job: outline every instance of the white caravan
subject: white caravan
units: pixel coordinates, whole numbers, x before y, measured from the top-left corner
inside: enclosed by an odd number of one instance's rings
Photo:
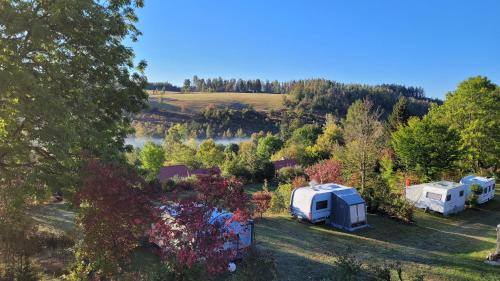
[[[324,221],[329,224],[350,231],[367,226],[366,211],[366,206],[365,202],[354,188],[331,183],[299,188],[292,191],[290,203],[290,211],[292,216],[302,220],[307,220],[313,223]]]
[[[415,207],[434,211],[447,215],[460,212],[465,209],[465,204],[467,188],[464,184],[462,184],[446,181],[441,181],[437,182],[433,182],[409,186],[406,189],[406,199],[414,203]]]
[[[477,184],[481,187],[480,192],[478,195],[477,202],[478,204],[482,204],[488,201],[493,199],[495,195],[495,178],[489,178],[472,175],[470,175],[463,178],[460,182],[461,183],[467,186],[467,195],[471,194],[471,185]]]

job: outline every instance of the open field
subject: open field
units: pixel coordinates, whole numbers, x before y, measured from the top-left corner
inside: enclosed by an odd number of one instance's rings
[[[333,276],[334,268],[334,258],[328,253],[335,253],[339,255],[348,251],[367,263],[402,262],[406,271],[419,271],[425,274],[425,280],[500,280],[500,268],[487,265],[483,262],[488,253],[494,250],[496,238],[495,226],[500,222],[500,200],[498,192],[496,199],[477,210],[468,210],[456,216],[444,217],[438,214],[428,214],[417,210],[415,225],[404,225],[388,218],[372,215],[367,218],[372,227],[353,233],[345,232],[322,225],[313,225],[292,220],[288,215],[271,215],[256,225],[256,244],[263,249],[270,249],[276,257],[280,280],[338,280]]]
[[[163,92],[154,94],[150,92],[150,102],[152,106],[171,111],[174,111],[186,113],[194,113],[199,112],[210,104],[214,105],[221,108],[226,107],[238,109],[250,105],[257,111],[280,110],[283,106],[283,95],[277,94],[273,94],[259,93],[255,94],[251,93],[201,93],[197,92],[189,93]]]

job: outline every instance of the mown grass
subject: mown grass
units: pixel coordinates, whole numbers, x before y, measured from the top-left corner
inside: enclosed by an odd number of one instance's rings
[[[323,225],[314,225],[307,223],[301,223],[291,219],[288,214],[266,216],[263,220],[259,220],[256,226],[256,243],[259,248],[270,250],[275,256],[280,280],[339,280],[335,273],[335,256],[350,252],[366,263],[401,262],[406,272],[418,271],[425,274],[425,280],[479,280],[483,281],[500,280],[500,268],[491,266],[484,263],[485,256],[494,249],[496,240],[495,226],[500,222],[500,193],[497,191],[497,198],[475,210],[467,210],[456,216],[444,217],[438,214],[430,214],[420,211],[416,211],[416,223],[412,225],[403,225],[391,219],[370,214],[368,218],[371,227],[352,233],[346,232]],[[74,213],[64,205],[51,205],[39,206],[32,212],[33,216],[40,224],[40,229],[56,233],[72,233],[76,229],[74,223]],[[57,274],[62,272],[72,259],[67,255],[52,255],[50,251],[37,256],[37,266],[54,267],[44,269],[43,280],[57,280]],[[159,266],[157,258],[148,251],[139,250],[134,254],[132,268],[139,272],[149,272]],[[245,186],[246,191],[250,193],[260,190],[261,184]]]
[[[292,220],[287,214],[267,216],[256,228],[256,240],[259,247],[272,250],[276,257],[280,280],[338,280],[335,275],[334,254],[340,255],[349,252],[367,263],[401,262],[407,272],[418,271],[424,274],[427,280],[500,280],[500,268],[487,265],[483,262],[488,253],[494,250],[496,239],[496,226],[500,221],[500,200],[497,193],[496,199],[475,210],[468,210],[456,216],[444,217],[438,214],[428,214],[421,211],[416,211],[416,223],[412,225],[404,225],[388,218],[372,215],[367,218],[371,227],[352,233],[342,231],[323,225],[313,225]]]
[[[189,93],[161,92],[158,92],[149,94],[151,106],[175,112],[190,113],[197,113],[211,104],[217,107],[222,108],[227,107],[237,109],[250,106],[259,111],[280,110],[283,106],[283,95],[277,94],[255,93],[201,93],[197,92]]]

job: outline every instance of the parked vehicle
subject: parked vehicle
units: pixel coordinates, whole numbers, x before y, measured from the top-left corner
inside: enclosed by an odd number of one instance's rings
[[[208,221],[210,224],[214,224],[218,223],[224,227],[224,231],[223,232],[235,234],[236,238],[225,242],[223,246],[223,250],[234,250],[235,254],[234,259],[240,259],[246,250],[254,244],[254,224],[253,220],[248,220],[247,223],[241,223],[237,221],[230,221],[234,213],[214,209]],[[173,219],[176,215],[175,207],[164,205],[159,208],[161,212],[161,219],[174,223]],[[155,237],[152,243],[160,248],[164,246],[164,237]],[[153,230],[156,224],[152,224]]]
[[[460,183],[461,183],[467,186],[467,195],[471,194],[471,185],[476,184],[481,186],[481,192],[478,196],[477,201],[478,204],[482,204],[488,201],[493,199],[495,195],[495,178],[490,178],[477,176],[473,175],[469,175],[461,179]]]
[[[439,182],[434,182],[408,186],[406,189],[406,199],[414,203],[415,207],[441,213],[444,215],[454,214],[464,210],[467,190],[467,187],[463,184],[446,181],[437,181]]]
[[[351,231],[367,226],[366,209],[366,204],[355,188],[332,183],[298,188],[292,191],[290,205],[290,211],[293,217],[303,220],[307,220],[313,223],[324,222],[332,225],[336,227]]]

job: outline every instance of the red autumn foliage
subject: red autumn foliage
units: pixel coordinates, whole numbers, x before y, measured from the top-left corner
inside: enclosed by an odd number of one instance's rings
[[[294,189],[297,188],[301,187],[308,186],[308,183],[305,177],[301,176],[293,179],[291,184]]]
[[[396,161],[396,157],[394,151],[390,148],[384,148],[381,153],[381,158],[382,158],[386,157],[392,160],[392,161]]]
[[[132,170],[127,167],[117,164],[106,164],[93,160],[87,164],[83,187],[77,194],[75,198],[76,204],[82,208],[79,221],[83,226],[83,249],[88,257],[93,260],[100,258],[115,263],[127,258],[132,250],[138,246],[139,237],[145,233],[155,215],[150,205],[150,198],[142,178]]]
[[[255,211],[259,213],[260,213],[260,218],[262,218],[264,213],[269,209],[272,196],[272,193],[267,191],[257,191],[259,192],[255,192],[252,196],[252,200],[255,206]]]
[[[310,179],[315,181],[319,183],[342,183],[342,166],[340,161],[334,160],[324,160],[312,166],[311,166],[306,169],[306,173]]]
[[[249,197],[243,190],[241,183],[233,179],[227,179],[215,175],[211,176],[198,176],[198,182],[194,186],[194,192],[174,202],[165,201],[169,214],[156,223],[150,233],[150,241],[157,243],[160,247],[160,255],[166,259],[174,258],[177,271],[181,272],[186,268],[190,268],[194,265],[202,266],[210,274],[226,271],[228,263],[235,255],[234,249],[223,249],[224,244],[236,238],[227,226],[234,222],[246,223],[251,214],[248,209]],[[221,210],[233,212],[233,216],[229,219],[218,220],[212,218],[213,213]]]

